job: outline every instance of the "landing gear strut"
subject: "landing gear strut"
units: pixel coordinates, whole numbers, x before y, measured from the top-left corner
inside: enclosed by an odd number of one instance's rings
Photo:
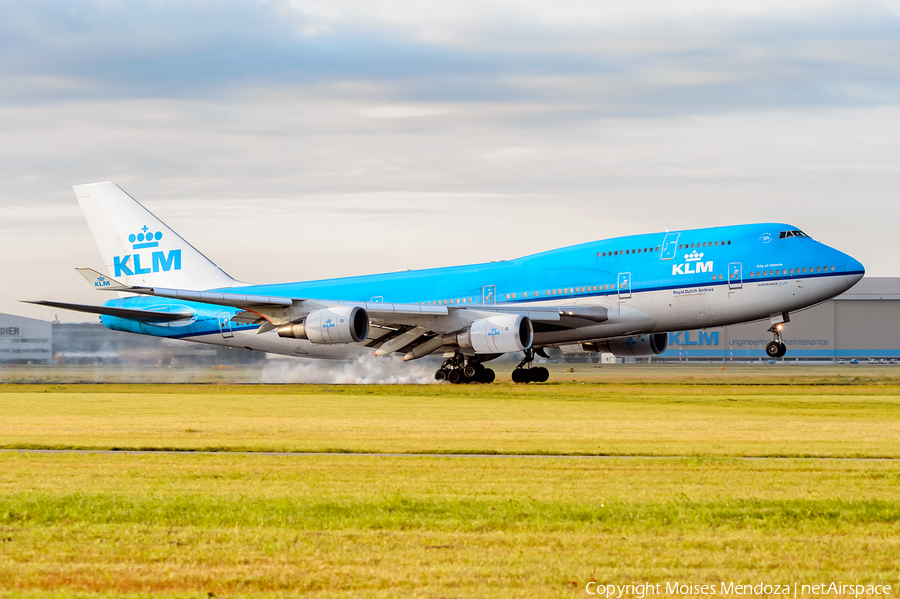
[[[516,383],[545,382],[549,379],[549,371],[543,367],[532,367],[535,356],[535,350],[531,348],[524,351],[525,356],[516,368],[512,373],[512,380]]]
[[[766,345],[766,353],[771,358],[781,358],[786,354],[787,350],[786,346],[783,342],[781,330],[783,325],[779,323],[772,326],[768,329],[768,332],[773,333],[775,339]]]
[[[451,357],[444,361],[440,368],[435,372],[434,377],[436,381],[447,381],[453,384],[482,383],[492,383],[495,379],[495,374],[493,370],[486,367],[478,361],[476,357],[469,358],[466,364],[465,357],[460,353],[456,353]]]

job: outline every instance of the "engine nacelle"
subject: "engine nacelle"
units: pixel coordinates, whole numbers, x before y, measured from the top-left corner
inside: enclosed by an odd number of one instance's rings
[[[466,328],[453,334],[456,344],[465,349],[472,349],[478,354],[499,354],[520,351],[530,348],[533,340],[533,327],[529,318],[520,314],[498,314],[489,317],[477,320]]]
[[[302,322],[279,326],[276,333],[281,337],[290,337],[309,340],[312,344],[329,344],[358,342],[367,339],[369,327],[369,318],[367,312],[360,307],[346,306],[339,306],[310,312]]]
[[[667,349],[668,341],[668,333],[657,333],[642,336],[601,342],[583,343],[582,347],[587,351],[611,353],[617,357],[638,357],[658,355]]]

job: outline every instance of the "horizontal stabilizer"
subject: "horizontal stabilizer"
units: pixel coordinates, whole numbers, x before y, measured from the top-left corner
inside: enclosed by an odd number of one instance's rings
[[[111,316],[146,322],[172,322],[182,320],[188,320],[194,317],[193,312],[168,312],[99,306],[47,301],[32,301],[22,300],[26,303],[34,304],[87,313]]]
[[[126,285],[93,269],[87,268],[75,268],[93,287],[97,289],[117,291],[123,291],[129,289]]]

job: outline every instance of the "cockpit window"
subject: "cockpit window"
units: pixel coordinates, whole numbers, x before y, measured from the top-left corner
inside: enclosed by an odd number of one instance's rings
[[[799,230],[795,230],[791,231],[781,231],[779,235],[779,239],[782,239],[790,237],[797,237],[808,238],[808,235]]]

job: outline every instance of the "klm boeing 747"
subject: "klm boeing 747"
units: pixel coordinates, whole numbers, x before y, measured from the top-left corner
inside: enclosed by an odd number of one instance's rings
[[[524,354],[511,376],[516,383],[547,381],[548,370],[533,366],[535,355],[545,355],[544,348],[574,346],[588,352],[607,352],[620,356],[653,356],[666,350],[668,332],[761,320],[773,337],[765,352],[774,358],[786,355],[780,331],[791,314],[843,293],[863,277],[864,267],[855,258],[814,240],[795,226],[777,223],[752,224],[629,236],[581,244],[505,261],[444,268],[282,284],[244,284],[233,279],[114,183],[104,182],[73,187],[106,266],[106,274],[87,268],[78,269],[94,288],[119,295],[99,306],[43,301],[33,303],[97,314],[104,325],[113,330],[310,358],[347,359],[373,351],[378,357],[399,352],[407,361],[435,354],[445,358],[434,378],[457,383],[494,381],[494,372],[484,364],[506,353]]]

